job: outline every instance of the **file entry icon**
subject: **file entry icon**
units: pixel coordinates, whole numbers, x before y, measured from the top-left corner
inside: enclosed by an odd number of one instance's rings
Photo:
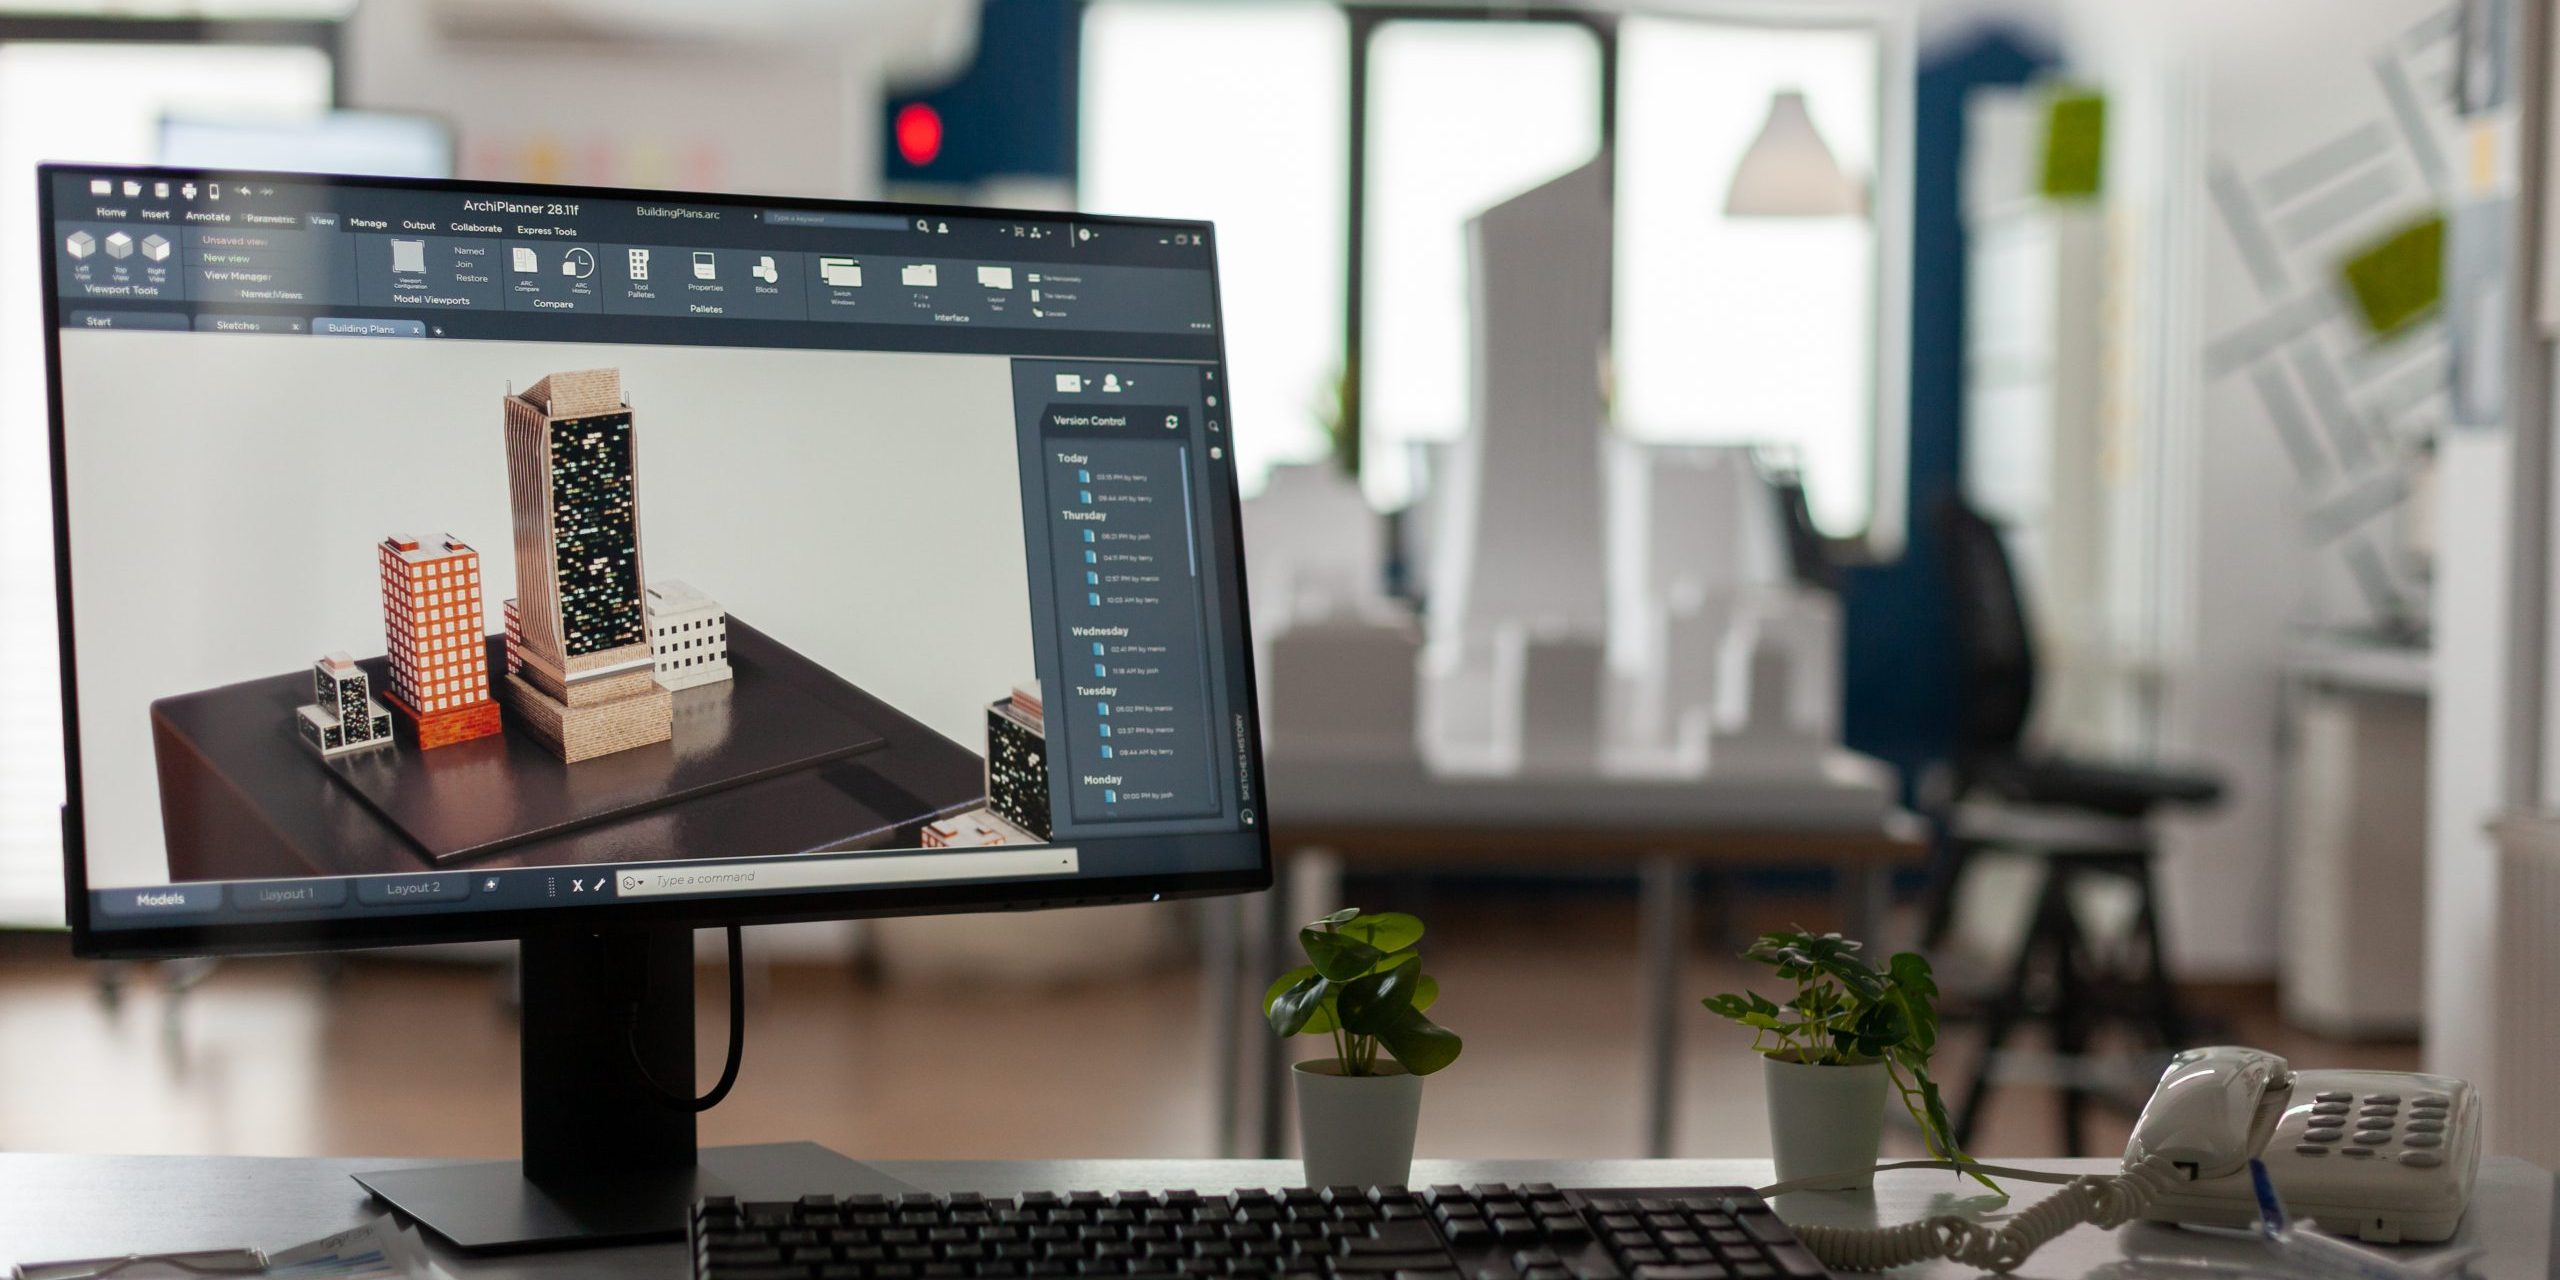
[[[938,283],[938,272],[936,264],[926,263],[905,264],[901,269],[901,281],[903,286],[923,288],[936,287]]]

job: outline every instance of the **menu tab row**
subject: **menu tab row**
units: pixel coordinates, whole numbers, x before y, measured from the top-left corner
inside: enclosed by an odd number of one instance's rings
[[[1214,302],[1208,273],[1172,268],[978,260],[908,254],[804,252],[343,230],[302,218],[292,225],[144,228],[104,222],[60,222],[55,247],[60,292],[75,300],[434,312],[487,311],[1182,333],[1213,333]]]

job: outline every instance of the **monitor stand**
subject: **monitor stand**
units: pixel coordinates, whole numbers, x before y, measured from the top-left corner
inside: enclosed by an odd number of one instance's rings
[[[528,938],[521,945],[521,1160],[440,1164],[358,1173],[354,1178],[375,1196],[466,1251],[507,1251],[682,1239],[693,1200],[706,1194],[786,1200],[810,1193],[906,1192],[917,1189],[810,1142],[696,1149],[696,1113],[662,1101],[633,1066],[631,1000],[639,998],[637,1046],[651,1077],[672,1089],[694,1089],[693,946],[689,929],[657,930]]]

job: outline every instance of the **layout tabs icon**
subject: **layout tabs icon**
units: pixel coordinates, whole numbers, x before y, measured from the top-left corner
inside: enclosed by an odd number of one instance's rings
[[[1007,291],[1015,286],[1012,268],[1008,266],[981,265],[976,268],[977,282],[983,287]]]

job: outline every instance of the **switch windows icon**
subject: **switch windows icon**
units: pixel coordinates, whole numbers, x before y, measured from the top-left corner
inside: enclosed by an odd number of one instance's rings
[[[823,284],[835,288],[849,288],[860,287],[862,283],[861,266],[857,260],[844,257],[825,256],[818,259],[818,270]]]

